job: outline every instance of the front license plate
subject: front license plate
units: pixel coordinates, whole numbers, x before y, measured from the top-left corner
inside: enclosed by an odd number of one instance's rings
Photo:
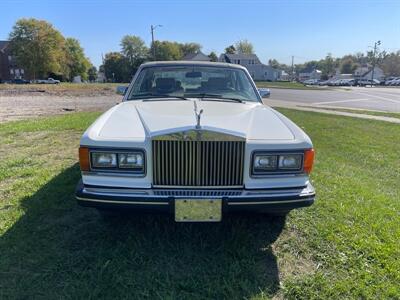
[[[222,215],[222,199],[175,199],[175,222],[217,222],[221,221]]]

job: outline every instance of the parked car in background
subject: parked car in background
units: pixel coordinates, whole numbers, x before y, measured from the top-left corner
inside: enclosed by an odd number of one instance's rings
[[[40,79],[36,81],[36,83],[41,84],[59,84],[60,82],[60,80],[56,80],[52,78],[49,78],[45,80],[40,80]]]
[[[306,85],[318,85],[320,80],[316,79],[311,79],[303,81],[303,84]]]
[[[357,83],[358,86],[365,86],[363,87],[367,86],[380,85],[380,81],[376,79],[372,80],[368,79],[360,79],[362,80],[358,80]]]
[[[30,84],[30,81],[23,79],[14,79],[9,82],[12,84]]]
[[[124,208],[171,213],[177,222],[219,222],[225,212],[246,211],[283,215],[295,208],[310,206],[314,202],[315,192],[309,177],[313,165],[314,153],[312,142],[303,130],[282,114],[263,104],[259,91],[246,68],[235,64],[185,61],[145,63],[141,65],[127,90],[119,89],[124,92],[123,101],[100,116],[83,135],[80,142],[79,156],[82,179],[76,188],[76,197],[80,205],[103,209]]]

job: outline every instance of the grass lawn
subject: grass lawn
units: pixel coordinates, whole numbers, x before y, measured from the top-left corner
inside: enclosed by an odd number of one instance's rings
[[[257,87],[262,88],[273,88],[292,89],[311,90],[323,90],[327,88],[322,88],[314,86],[305,86],[304,84],[297,82],[277,82],[259,81],[254,82],[256,83]]]
[[[77,164],[77,148],[81,132],[99,115],[95,113],[80,113],[41,119],[0,124],[0,298],[93,299],[101,298],[158,299],[264,299],[274,298],[303,299],[400,299],[400,293],[400,142],[400,127],[396,124],[323,114],[282,109],[281,111],[303,127],[312,138],[317,152],[315,168],[312,178],[318,194],[317,202],[312,207],[291,212],[287,219],[258,216],[227,217],[219,224],[177,224],[164,216],[125,216],[104,219],[96,210],[76,206],[73,195],[75,186],[80,176]]]
[[[375,111],[365,110],[359,110],[340,108],[336,108],[318,107],[316,108],[321,108],[325,110],[329,110],[336,111],[353,113],[371,115],[378,116],[382,116],[396,118],[400,118],[400,113],[386,112]]]

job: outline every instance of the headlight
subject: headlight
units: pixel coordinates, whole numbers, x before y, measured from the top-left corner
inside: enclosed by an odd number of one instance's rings
[[[260,152],[253,154],[252,163],[251,175],[265,175],[272,174],[300,172],[303,168],[303,153],[266,153]]]
[[[113,172],[123,172],[131,174],[141,175],[145,175],[145,155],[144,151],[140,150],[126,151],[128,150],[111,150],[107,151],[101,150],[90,150],[90,168],[95,171],[97,170]]]
[[[116,153],[104,152],[92,152],[91,155],[91,159],[92,167],[95,168],[116,168],[117,166],[117,157]]]
[[[277,155],[255,155],[254,158],[254,165],[253,163],[255,173],[258,172],[267,171],[271,171],[276,169],[277,167]]]
[[[143,154],[141,153],[119,153],[118,156],[118,162],[119,168],[134,169],[139,168],[139,169],[143,168],[144,163]]]
[[[300,170],[302,165],[303,155],[299,154],[287,154],[283,155],[280,155],[279,158],[279,164],[278,168],[282,170]]]

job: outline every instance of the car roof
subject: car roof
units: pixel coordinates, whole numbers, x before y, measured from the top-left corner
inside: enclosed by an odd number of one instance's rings
[[[236,64],[227,63],[219,62],[214,62],[192,61],[155,61],[153,62],[147,62],[142,64],[141,66],[142,68],[146,67],[171,66],[193,66],[212,67],[216,67],[233,68],[246,70],[246,68],[240,65]]]

